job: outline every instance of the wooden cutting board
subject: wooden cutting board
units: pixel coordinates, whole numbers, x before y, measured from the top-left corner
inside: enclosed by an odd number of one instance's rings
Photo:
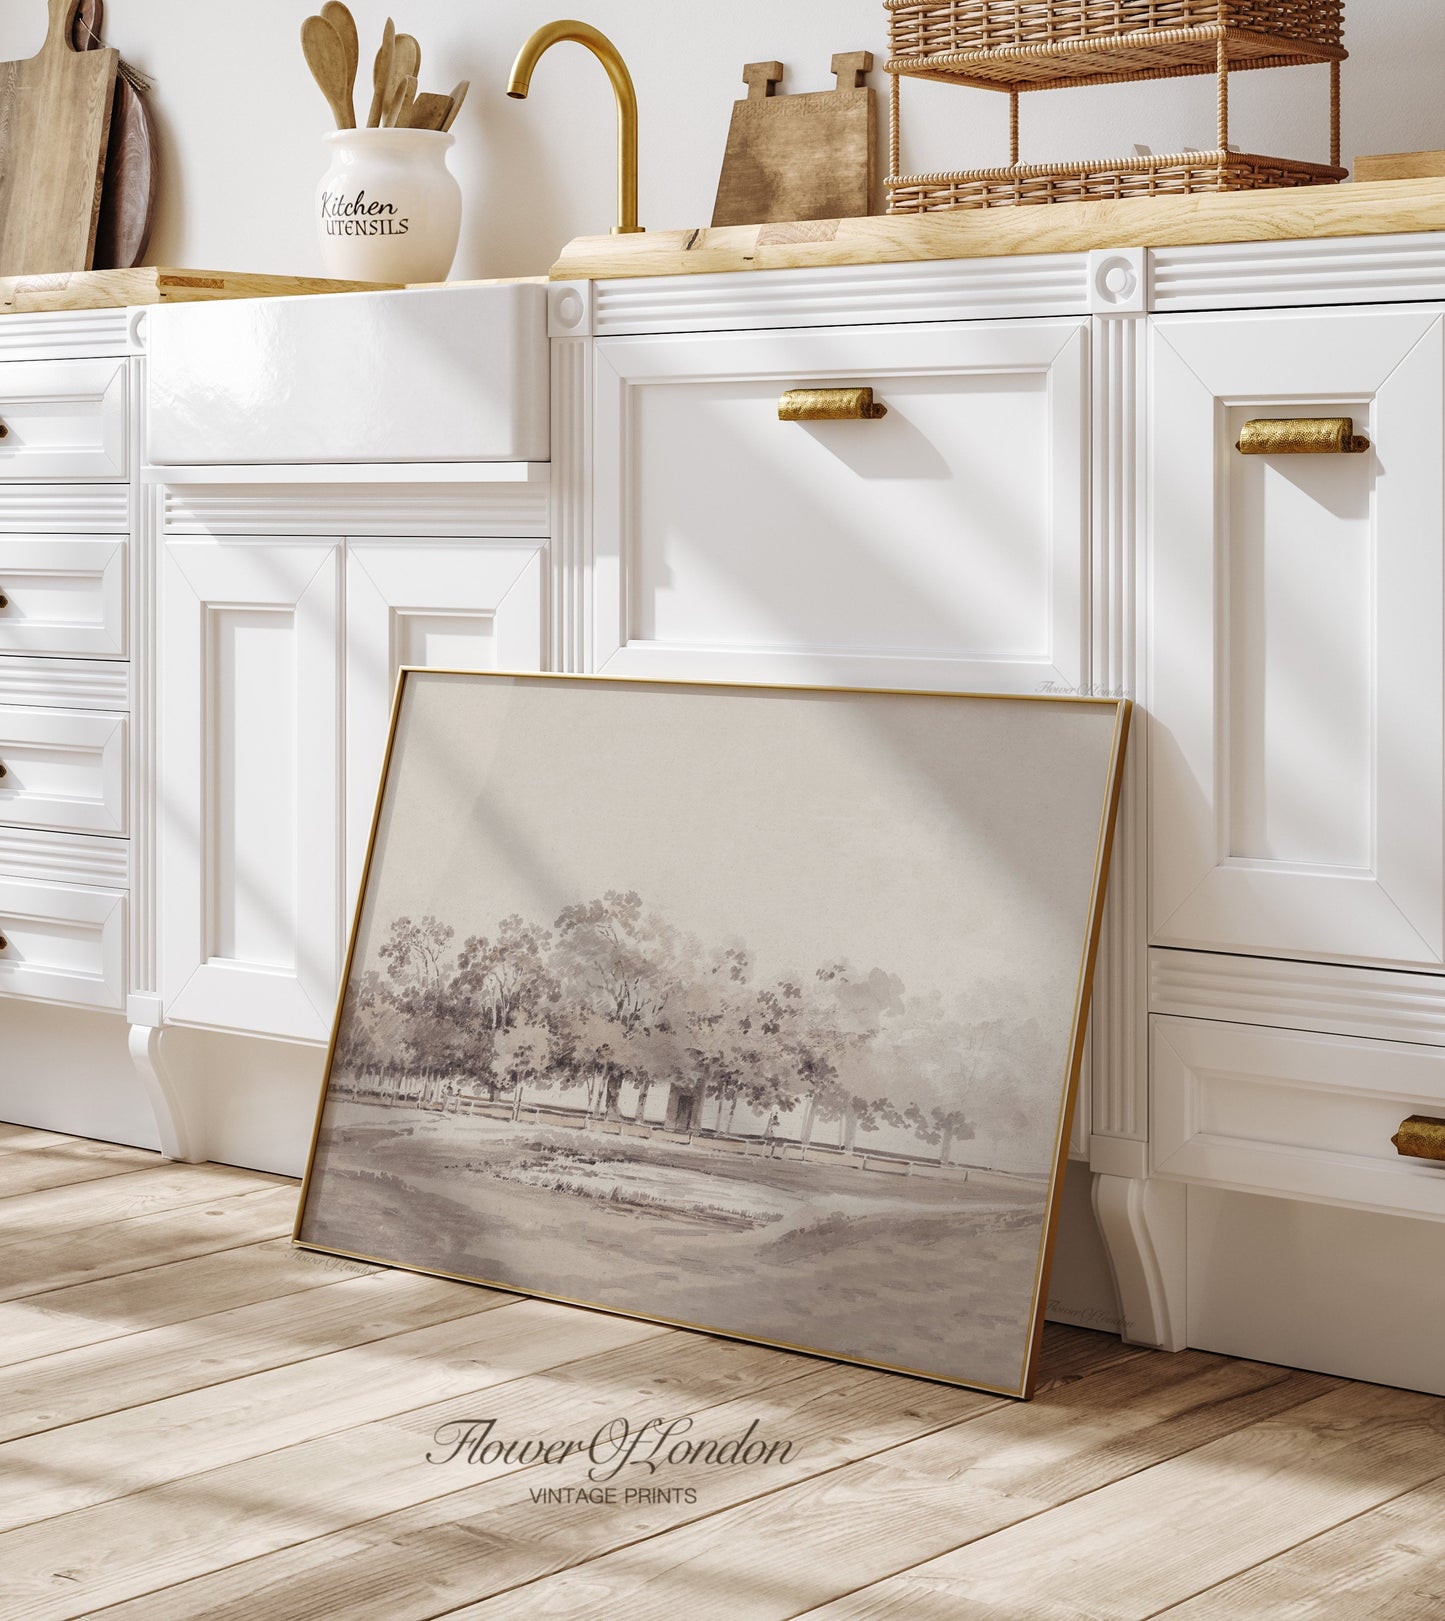
[[[119,58],[114,48],[77,53],[69,40],[77,0],[49,0],[49,31],[39,54],[27,60],[0,64],[0,276],[87,269],[91,266]]]
[[[143,97],[122,72],[117,77],[93,259],[93,269],[129,269],[141,261],[152,230],[158,190],[159,150],[157,132]],[[105,0],[79,0],[72,26],[71,41],[77,51],[101,49]]]
[[[713,226],[867,217],[875,184],[877,115],[875,93],[863,84],[873,65],[871,52],[837,54],[831,59],[838,86],[834,91],[783,96],[774,93],[784,71],[780,62],[747,64],[743,76],[750,95],[735,104],[712,221]]]

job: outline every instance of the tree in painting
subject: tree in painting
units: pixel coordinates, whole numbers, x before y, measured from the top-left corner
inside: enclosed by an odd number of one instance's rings
[[[542,922],[512,915],[453,949],[454,929],[431,917],[395,919],[375,955],[378,966],[361,971],[350,986],[336,1053],[337,1077],[354,1097],[425,1107],[483,1108],[512,1118],[577,1117],[676,1135],[771,1140],[856,1155],[863,1143],[913,1163],[956,1164],[963,1145],[1013,1133],[1026,1123],[1014,1108],[979,1101],[1017,1093],[1007,1082],[1030,1057],[1016,1042],[1004,1052],[1001,1021],[974,1015],[962,995],[949,1007],[939,993],[911,996],[900,977],[881,968],[859,969],[843,959],[760,983],[751,954],[740,941],[707,946],[646,906],[638,892],[609,891]]]

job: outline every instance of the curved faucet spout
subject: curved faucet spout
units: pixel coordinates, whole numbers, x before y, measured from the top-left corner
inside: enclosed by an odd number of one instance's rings
[[[582,44],[592,51],[605,68],[616,95],[618,119],[618,201],[619,223],[613,227],[613,234],[634,234],[644,229],[637,224],[638,169],[638,108],[633,80],[618,50],[607,37],[591,25],[575,20],[559,20],[538,28],[524,44],[514,64],[506,95],[514,99],[525,99],[529,92],[532,75],[540,58],[554,44],[566,41]]]

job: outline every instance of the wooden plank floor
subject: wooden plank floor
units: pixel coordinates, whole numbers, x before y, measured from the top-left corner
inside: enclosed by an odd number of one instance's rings
[[[7,1126],[0,1129],[0,1617],[422,1621],[435,1617],[746,1621],[984,1621],[1351,1621],[1445,1617],[1445,1400],[1197,1352],[1171,1356],[1124,1347],[1112,1336],[1050,1325],[1042,1391],[1031,1405],[457,1284],[310,1255],[288,1245],[297,1187],[286,1179],[216,1166],[175,1166],[138,1151]],[[448,1459],[465,1425],[492,1422],[494,1439],[585,1439],[615,1419],[639,1426],[653,1419],[692,1421],[687,1440],[767,1439],[791,1445],[767,1463],[622,1464],[610,1481],[588,1480],[588,1459]]]

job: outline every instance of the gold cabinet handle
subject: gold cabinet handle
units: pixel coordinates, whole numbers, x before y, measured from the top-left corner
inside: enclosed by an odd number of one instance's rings
[[[8,774],[8,769],[2,761],[0,761],[0,779],[4,779]]]
[[[1370,448],[1369,438],[1355,433],[1353,418],[1261,419],[1245,423],[1236,447],[1241,454],[1263,456],[1306,454],[1311,455],[1362,454]]]
[[[796,389],[785,392],[778,403],[778,419],[785,422],[838,421],[845,420],[877,420],[887,415],[887,406],[875,402],[871,386],[858,388]]]
[[[3,590],[0,590],[0,611],[7,609],[10,605],[9,599]]]
[[[1411,1116],[1403,1122],[1391,1141],[1401,1156],[1445,1162],[1445,1119],[1425,1116]]]
[[[0,952],[7,950],[9,946],[9,942],[3,934],[0,934]]]
[[[0,439],[3,439],[7,437],[10,431],[7,425],[2,421],[0,421]]]

